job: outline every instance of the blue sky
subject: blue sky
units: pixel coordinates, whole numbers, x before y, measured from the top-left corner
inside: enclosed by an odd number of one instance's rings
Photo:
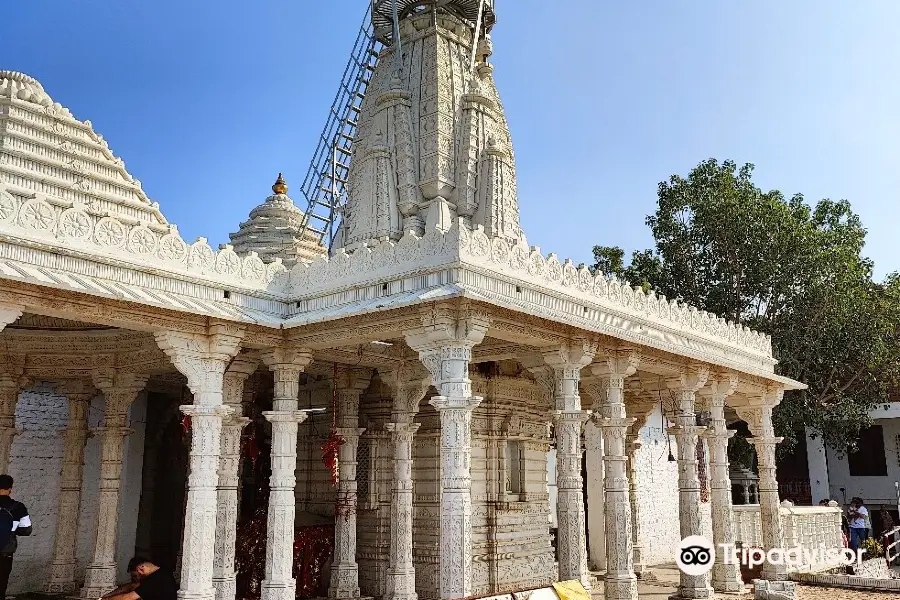
[[[578,262],[589,262],[594,244],[620,245],[629,251],[653,244],[643,218],[654,210],[657,183],[674,173],[684,174],[707,157],[755,163],[758,185],[816,198],[848,198],[870,231],[866,253],[876,261],[876,276],[900,268],[897,233],[900,216],[900,81],[897,64],[900,3],[889,0],[791,0],[722,1],[498,0],[493,63],[516,147],[522,220],[530,243]],[[220,244],[267,194],[277,172],[283,171],[300,205],[300,185],[366,7],[366,0],[263,0],[253,3],[231,1],[5,0],[0,43],[0,68],[24,71],[38,78],[50,95],[82,119],[90,119],[187,241],[202,235]]]

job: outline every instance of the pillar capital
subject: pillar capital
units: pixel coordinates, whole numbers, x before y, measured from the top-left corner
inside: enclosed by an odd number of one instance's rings
[[[605,379],[610,379],[617,383],[618,381],[631,376],[635,374],[640,364],[641,358],[641,353],[637,350],[611,350],[605,349],[598,358],[595,363],[591,365],[591,372],[593,376]]]
[[[246,354],[240,354],[232,360],[225,373],[223,379],[223,403],[233,408],[234,412],[229,417],[232,421],[242,415],[243,411],[242,405],[244,398],[244,385],[246,381],[256,370],[258,366],[258,360]]]
[[[11,324],[21,317],[24,311],[19,307],[3,305],[4,306],[0,306],[0,332],[8,325]]]
[[[342,390],[355,391],[361,394],[367,390],[370,384],[373,374],[372,369],[356,367],[342,364],[337,364],[335,370],[336,377],[334,383],[335,387]]]
[[[155,334],[157,343],[178,370],[187,378],[189,387],[200,403],[208,405],[222,404],[222,379],[231,360],[238,354],[245,331],[244,326],[217,324],[209,327],[207,334],[193,334],[177,331],[162,331]]]
[[[754,437],[759,438],[774,437],[774,429],[772,419],[772,413],[775,406],[780,403],[783,396],[783,389],[768,390],[762,395],[750,398],[750,402],[748,406],[736,408],[739,417],[746,422]]]
[[[490,317],[485,313],[461,308],[446,306],[439,306],[431,309],[423,309],[420,314],[422,321],[422,326],[403,332],[407,342],[411,349],[421,353],[443,347],[454,347],[460,349],[468,348],[470,352],[472,347],[482,342],[490,323]]]
[[[704,388],[697,391],[698,395],[709,399],[711,408],[714,412],[717,408],[723,408],[728,397],[732,396],[736,391],[739,384],[739,377],[734,373],[711,373]]]
[[[432,385],[432,377],[421,367],[417,369],[410,368],[403,371],[399,370],[385,374],[385,380],[394,393],[394,400],[392,410],[392,420],[396,423],[408,422],[418,413],[421,400],[425,397]]]
[[[677,393],[689,393],[694,394],[703,388],[709,379],[710,375],[710,370],[708,366],[698,364],[684,367],[678,375],[668,378],[665,383],[669,389]]]
[[[584,367],[591,364],[597,354],[599,345],[596,340],[586,339],[579,339],[567,342],[555,348],[543,352],[543,358],[545,363],[555,370],[570,370],[575,369],[579,371]]]
[[[127,420],[128,409],[137,398],[138,394],[143,390],[149,378],[149,374],[128,372],[115,369],[102,368],[95,370],[92,374],[93,385],[103,394],[105,400],[104,427],[108,429],[124,428]]]
[[[483,399],[482,397],[473,396],[465,397],[456,397],[450,398],[443,396],[434,396],[428,401],[434,408],[440,412],[452,410],[457,410],[470,413],[479,406]]]
[[[94,384],[92,380],[83,378],[79,379],[67,379],[56,383],[55,387],[58,392],[70,400],[90,401],[94,396],[98,394],[98,389]]]
[[[306,421],[308,415],[308,411],[296,410],[287,410],[285,411],[264,411],[262,414],[265,419],[271,423],[293,423],[300,424]]]
[[[287,371],[296,372],[297,375],[305,370],[311,363],[313,359],[312,351],[306,348],[286,346],[266,349],[260,352],[260,358],[265,365],[273,372],[282,371]]]
[[[392,434],[392,436],[408,443],[411,442],[414,435],[420,429],[421,425],[420,423],[401,422],[389,422],[385,424],[385,429]]]

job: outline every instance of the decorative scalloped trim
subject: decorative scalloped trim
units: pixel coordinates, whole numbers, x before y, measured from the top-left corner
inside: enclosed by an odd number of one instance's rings
[[[410,231],[396,243],[382,242],[373,248],[363,247],[350,253],[339,248],[330,259],[323,257],[309,265],[298,264],[289,272],[286,293],[305,297],[378,280],[458,261],[467,264],[487,268],[512,281],[522,281],[587,302],[629,313],[674,328],[742,349],[770,359],[772,355],[771,337],[676,301],[600,273],[594,275],[585,267],[577,268],[569,258],[562,262],[554,253],[543,257],[538,247],[529,248],[500,237],[489,237],[479,225],[473,231],[458,222],[446,233],[431,229],[422,239]]]
[[[98,255],[106,255],[119,260],[125,259],[139,267],[150,268],[213,279],[224,284],[254,290],[267,290],[274,279],[286,270],[279,260],[267,265],[253,251],[241,257],[227,244],[216,253],[202,236],[190,245],[183,241],[174,226],[168,226],[168,233],[161,235],[142,223],[134,224],[117,215],[99,215],[78,204],[73,204],[67,208],[38,194],[31,198],[20,198],[0,184],[0,230],[14,236],[66,247]]]

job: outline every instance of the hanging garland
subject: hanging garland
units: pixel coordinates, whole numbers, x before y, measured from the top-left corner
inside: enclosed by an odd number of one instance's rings
[[[323,455],[323,462],[330,472],[333,486],[338,487],[340,478],[339,449],[346,441],[337,431],[337,366],[336,362],[333,366],[332,391],[332,423],[329,436],[322,447]],[[335,518],[342,517],[347,519],[356,511],[356,501],[355,494],[349,490],[338,489],[335,501]]]
[[[332,484],[336,487],[339,481],[339,463],[338,459],[340,446],[344,444],[345,440],[340,436],[333,427],[329,436],[322,446],[323,458],[323,462],[329,470],[332,480]]]

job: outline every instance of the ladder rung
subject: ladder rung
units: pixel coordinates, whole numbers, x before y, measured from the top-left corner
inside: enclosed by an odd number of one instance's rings
[[[352,149],[345,148],[341,146],[336,146],[336,150],[346,155],[352,155]]]

